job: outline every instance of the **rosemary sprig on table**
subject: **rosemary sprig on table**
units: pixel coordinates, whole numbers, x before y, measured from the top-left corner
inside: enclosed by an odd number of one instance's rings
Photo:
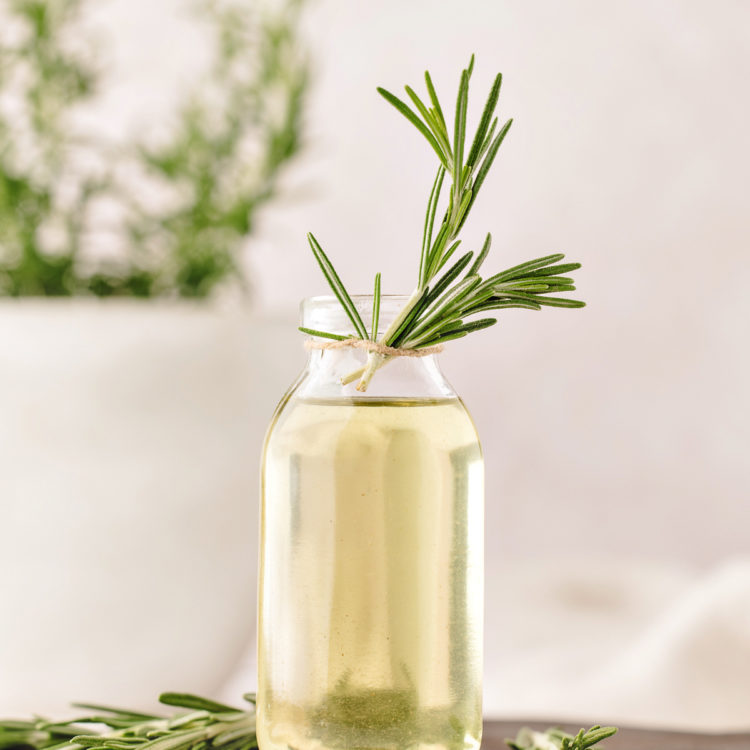
[[[163,693],[159,699],[162,704],[188,710],[165,717],[134,711],[91,704],[74,704],[79,708],[94,712],[66,721],[50,721],[40,718],[29,720],[0,720],[0,750],[206,750],[213,748],[224,750],[254,750],[257,746],[255,730],[255,694],[245,694],[244,699],[254,705],[245,711],[194,695],[181,693]],[[597,726],[587,730],[581,729],[575,737],[557,729],[538,732],[524,727],[514,740],[505,740],[512,750],[585,750],[616,733],[617,728]]]
[[[429,72],[424,73],[429,107],[409,85],[405,90],[415,109],[385,89],[378,88],[378,92],[416,127],[437,155],[440,164],[429,196],[422,239],[417,287],[401,311],[383,334],[378,337],[380,274],[376,277],[374,322],[369,333],[347,290],[316,238],[310,232],[308,241],[321,270],[352,324],[353,332],[347,335],[304,328],[299,329],[311,335],[338,340],[352,338],[369,339],[385,346],[408,349],[425,348],[463,337],[474,331],[489,327],[498,321],[493,317],[475,318],[478,314],[509,308],[540,309],[543,305],[568,308],[583,307],[583,302],[553,295],[574,290],[573,279],[565,274],[580,268],[580,263],[562,263],[564,254],[554,254],[523,263],[484,279],[479,272],[492,245],[489,232],[479,253],[468,251],[448,266],[462,242],[458,237],[512,122],[508,120],[498,129],[499,120],[495,115],[503,76],[497,73],[470,147],[466,149],[468,96],[474,56],[461,74],[451,138],[445,118]],[[388,355],[371,351],[366,366],[341,379],[344,384],[359,379],[357,390],[365,391],[376,370],[388,361]],[[450,181],[442,219],[436,224],[446,174]]]
[[[211,748],[226,750],[252,750],[257,747],[255,728],[255,709],[242,710],[193,695],[178,693],[163,693],[159,699],[161,703],[189,711],[180,711],[167,717],[91,704],[73,704],[78,708],[95,712],[66,721],[50,721],[39,718],[31,720],[0,720],[0,750],[20,750],[25,747],[43,750],[205,750]],[[247,693],[243,698],[253,704],[256,696]]]
[[[614,735],[618,730],[614,727],[603,727],[595,725],[588,730],[581,728],[575,736],[556,728],[550,728],[543,732],[535,731],[526,727],[520,730],[514,740],[506,740],[506,744],[513,750],[585,750]]]

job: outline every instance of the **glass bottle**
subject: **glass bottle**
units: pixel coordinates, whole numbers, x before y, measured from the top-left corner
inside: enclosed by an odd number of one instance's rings
[[[432,750],[475,748],[480,745],[483,591],[483,459],[475,427],[465,408],[441,372],[435,356],[393,358],[377,371],[365,394],[355,390],[356,381],[342,386],[342,377],[362,367],[367,353],[351,348],[311,350],[307,367],[279,404],[267,434],[262,462],[259,591],[257,732],[260,750],[338,750],[428,747]],[[335,297],[312,297],[301,304],[303,327],[346,334],[352,327]],[[384,330],[405,304],[407,297],[383,296],[379,327]],[[364,295],[352,298],[369,330],[372,298]]]

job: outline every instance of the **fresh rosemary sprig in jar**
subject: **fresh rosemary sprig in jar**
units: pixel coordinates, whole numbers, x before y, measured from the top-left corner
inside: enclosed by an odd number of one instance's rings
[[[75,707],[95,712],[66,721],[50,721],[39,718],[31,720],[0,720],[0,750],[16,750],[32,748],[36,750],[183,750],[253,750],[256,746],[254,694],[247,694],[243,697],[254,706],[248,710],[242,710],[190,694],[164,693],[159,697],[160,703],[188,710],[178,712],[169,718],[139,712],[90,704],[75,704]]]
[[[424,74],[429,106],[407,85],[405,90],[415,109],[385,89],[378,88],[378,92],[403,115],[423,135],[440,161],[428,201],[421,246],[418,283],[401,312],[380,336],[377,327],[379,317],[380,273],[376,276],[373,321],[369,334],[343,283],[316,238],[309,232],[308,241],[321,270],[352,324],[353,332],[347,336],[331,332],[300,328],[309,335],[338,340],[354,338],[375,341],[384,347],[418,349],[435,346],[497,323],[496,317],[475,317],[481,314],[509,308],[541,309],[542,305],[573,308],[584,307],[584,302],[554,295],[575,290],[573,279],[565,274],[580,268],[580,263],[562,263],[564,254],[554,254],[526,262],[484,279],[479,273],[490,249],[491,237],[489,232],[476,258],[471,250],[449,264],[462,242],[458,237],[512,122],[510,118],[498,129],[499,119],[495,116],[503,75],[496,75],[470,147],[466,149],[468,96],[474,56],[461,74],[451,136],[429,72]],[[365,366],[342,378],[344,384],[360,379],[356,389],[364,392],[377,369],[389,360],[389,354],[371,350]],[[446,175],[450,180],[441,220],[436,224]]]

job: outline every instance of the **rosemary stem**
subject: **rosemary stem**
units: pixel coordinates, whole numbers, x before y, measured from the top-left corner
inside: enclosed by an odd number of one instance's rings
[[[422,294],[422,288],[417,287],[413,292],[402,309],[387,328],[383,335],[379,338],[378,342],[387,346],[390,339],[397,330],[419,300]],[[373,376],[377,370],[387,362],[390,358],[376,352],[370,352],[367,361],[356,388],[356,391],[365,392]],[[357,377],[353,372],[341,379],[342,384],[346,384],[353,381]]]
[[[371,380],[375,373],[389,358],[376,352],[372,352],[368,355],[368,359],[363,373],[355,389],[360,392],[365,392]]]
[[[342,377],[340,381],[342,385],[346,385],[360,378],[365,370],[365,366],[357,369]]]

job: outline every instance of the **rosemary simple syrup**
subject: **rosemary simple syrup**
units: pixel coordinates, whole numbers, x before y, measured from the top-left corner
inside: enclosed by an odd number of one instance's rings
[[[299,400],[288,402],[272,424],[266,443],[263,465],[259,633],[258,738],[260,750],[285,750],[426,747],[460,749],[478,747],[481,736],[481,695],[483,564],[483,463],[475,427],[459,399],[436,400]]]

